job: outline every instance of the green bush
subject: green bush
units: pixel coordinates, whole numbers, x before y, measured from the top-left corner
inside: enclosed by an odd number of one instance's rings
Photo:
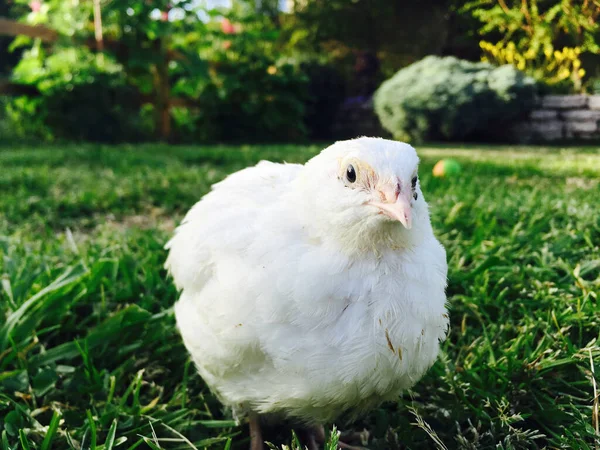
[[[14,97],[0,97],[0,143],[7,143],[21,142],[32,143],[42,141],[48,141],[52,140],[52,133],[45,123],[45,115],[40,114],[44,100],[40,97],[33,98],[22,95]]]
[[[304,107],[303,99],[306,95],[306,84],[304,76],[289,64],[277,65],[273,62],[269,65],[268,59],[257,56],[254,61],[224,61],[220,63],[210,82],[203,90],[199,98],[198,132],[204,140],[265,142],[297,140],[305,136],[305,128],[303,123]]]
[[[535,81],[511,66],[495,67],[486,63],[475,63],[454,58],[429,56],[401,70],[380,86],[374,96],[375,109],[383,126],[397,139],[413,141],[432,140],[450,140],[476,138],[489,138],[498,135],[505,125],[528,112],[534,105],[536,90]]]
[[[173,119],[173,142],[216,142],[231,141],[268,142],[302,139],[306,134],[303,120],[306,94],[306,77],[290,64],[279,64],[263,55],[256,54],[251,60],[215,59],[209,79],[198,83],[192,78],[181,81],[177,86],[178,92],[184,92],[183,82],[197,85],[197,91],[189,96],[190,107],[173,108],[171,112]]]
[[[14,137],[30,137],[33,135],[44,140],[63,139],[102,142],[138,141],[146,134],[139,113],[140,105],[139,96],[136,89],[127,84],[121,67],[104,54],[102,58],[85,48],[62,48],[47,56],[40,46],[35,46],[26,52],[13,73],[13,79],[20,83],[35,86],[40,93],[38,97],[19,97],[8,100],[6,120],[12,125]]]
[[[285,44],[279,43],[279,28],[270,16],[257,12],[253,2],[237,2],[225,10],[201,5],[193,0],[145,2],[112,1],[103,6],[104,52],[98,52],[81,44],[92,42],[91,4],[87,1],[66,7],[61,0],[47,0],[39,11],[28,12],[22,19],[30,23],[44,23],[63,34],[76,32],[72,40],[60,39],[52,46],[28,39],[17,38],[13,46],[27,49],[11,76],[14,82],[34,87],[42,95],[10,102],[15,112],[10,115],[25,124],[38,124],[48,132],[46,138],[117,142],[152,138],[156,136],[178,142],[221,141],[272,141],[299,140],[305,136],[304,116],[308,79],[293,61],[286,61]],[[171,131],[154,107],[164,104],[165,96],[173,100]],[[209,21],[199,20],[201,11]]]
[[[209,67],[206,77],[197,77],[194,73],[181,75],[173,85],[172,95],[189,99],[197,108],[176,108],[173,112],[174,124],[174,140],[179,142],[218,141],[247,141],[254,142],[295,141],[303,138],[307,132],[304,125],[305,103],[308,97],[306,75],[294,64],[286,59],[276,44],[279,33],[268,19],[256,14],[255,10],[240,7],[229,12],[227,19],[223,19],[220,25],[216,22],[210,25],[211,35],[205,37],[207,45],[201,49],[200,54]]]
[[[305,115],[304,119],[310,139],[323,140],[332,139],[332,128],[336,114],[344,99],[346,88],[344,79],[340,72],[332,65],[315,61],[308,61],[300,64],[300,68],[304,74],[308,77],[308,98],[305,104]]]
[[[46,122],[57,138],[73,140],[110,143],[139,141],[150,136],[145,134],[139,112],[140,108],[139,95],[136,89],[126,85],[120,77],[103,74],[98,74],[91,82],[72,85],[67,89],[55,91],[45,97],[45,107],[52,113],[47,115]]]

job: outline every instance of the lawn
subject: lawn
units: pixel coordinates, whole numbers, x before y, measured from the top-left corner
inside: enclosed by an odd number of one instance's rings
[[[177,294],[162,267],[166,254],[162,247],[185,211],[215,183],[229,173],[264,159],[301,163],[320,150],[318,146],[167,147],[162,145],[105,147],[71,145],[51,148],[0,147],[0,315],[7,320],[0,323],[0,449],[65,449],[202,448],[224,449],[231,437],[231,448],[248,448],[247,428],[237,427],[196,374],[175,330],[172,309]],[[472,147],[439,147],[418,148],[422,160],[420,176],[436,233],[447,249],[450,270],[448,291],[452,328],[440,359],[418,385],[393,404],[386,404],[352,426],[370,429],[370,449],[432,449],[441,441],[448,449],[599,448],[595,370],[600,370],[598,291],[600,287],[600,150],[592,148]],[[446,180],[431,177],[432,165],[441,157],[454,156],[464,165],[461,176]]]

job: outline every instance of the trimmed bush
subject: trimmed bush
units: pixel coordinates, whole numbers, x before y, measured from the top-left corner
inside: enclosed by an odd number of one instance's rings
[[[498,138],[503,127],[532,109],[535,101],[536,85],[534,80],[511,66],[495,67],[486,63],[475,63],[451,57],[429,56],[401,70],[381,85],[374,96],[375,110],[382,124],[396,139],[412,141],[433,140],[481,139]]]

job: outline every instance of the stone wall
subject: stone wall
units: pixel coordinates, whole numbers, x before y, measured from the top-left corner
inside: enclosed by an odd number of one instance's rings
[[[600,140],[600,95],[550,95],[539,98],[536,108],[529,115],[528,119],[515,125],[510,129],[515,141],[523,143],[535,142]]]
[[[596,141],[600,142],[600,95],[549,95],[538,98],[536,107],[525,120],[516,123],[508,129],[508,136],[506,128],[499,130],[489,130],[494,140],[521,143],[567,142]],[[359,136],[379,136],[389,138],[390,134],[383,129],[373,109],[372,97],[356,97],[347,99],[338,111],[333,126],[333,134],[335,139],[347,139]]]

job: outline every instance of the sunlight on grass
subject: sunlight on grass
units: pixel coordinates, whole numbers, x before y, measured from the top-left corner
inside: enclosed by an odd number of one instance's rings
[[[29,147],[0,149],[0,274],[0,313],[6,318],[0,325],[0,423],[2,450],[20,446],[33,449],[126,448],[248,448],[247,428],[238,426],[205,387],[190,362],[178,336],[171,309],[177,294],[162,268],[165,243],[178,220],[218,179],[262,159],[301,163],[319,151],[319,146],[170,147],[157,145],[108,147],[70,145],[62,148],[37,149]],[[337,423],[338,428],[369,429],[371,449],[434,448],[438,439],[448,448],[594,448],[598,414],[594,412],[594,366],[600,363],[598,291],[600,287],[600,151],[593,149],[548,149],[525,147],[430,147],[420,149],[422,188],[431,208],[433,226],[448,252],[452,328],[439,361],[418,385],[395,403],[386,404],[355,424]],[[456,157],[464,167],[461,175],[450,179],[432,178],[430,169],[440,157]],[[288,430],[273,435],[273,443],[295,447]]]

